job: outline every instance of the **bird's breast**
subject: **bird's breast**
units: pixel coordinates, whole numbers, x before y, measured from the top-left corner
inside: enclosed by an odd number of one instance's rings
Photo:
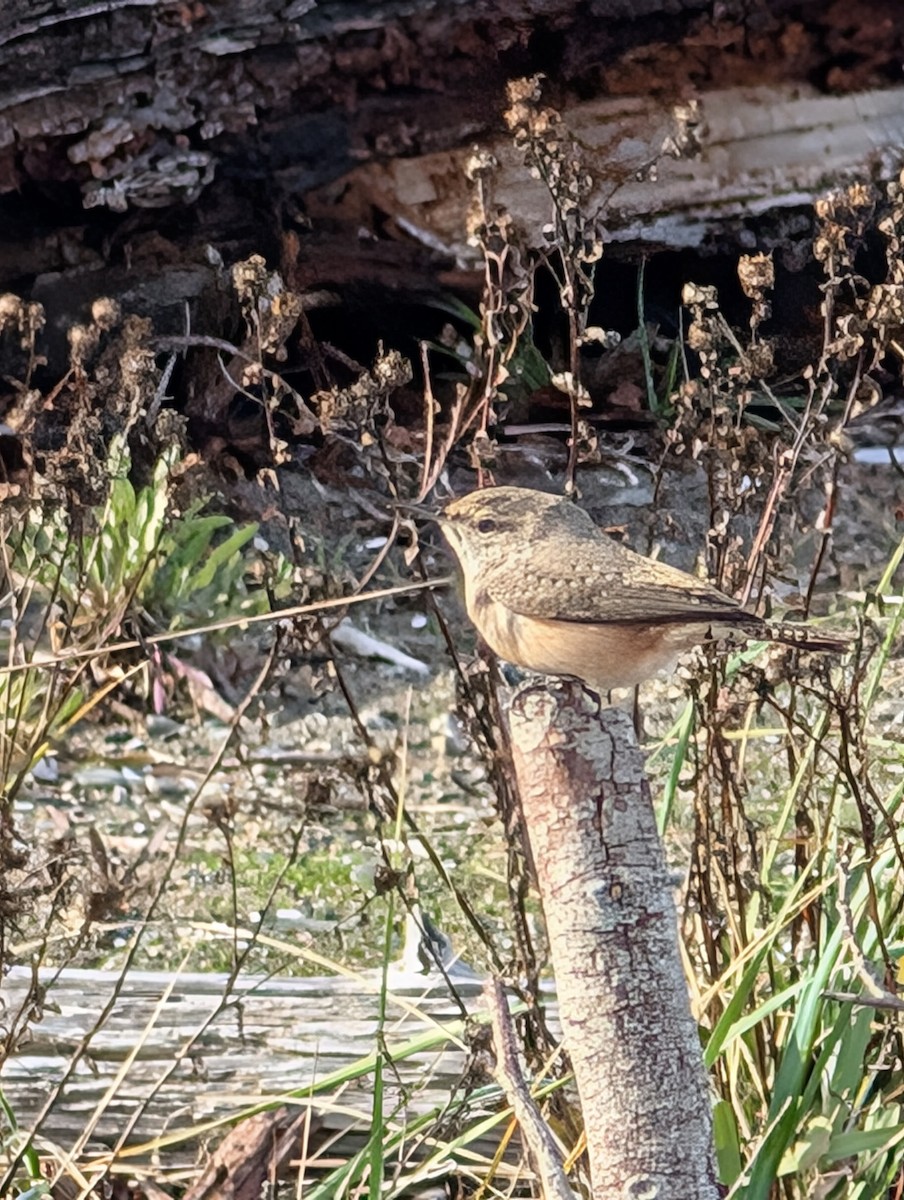
[[[491,649],[503,658],[519,666],[546,674],[574,676],[602,693],[614,688],[635,686],[663,671],[672,670],[680,654],[706,638],[706,627],[679,624],[607,623],[576,622],[533,617],[517,613],[493,599],[485,592],[477,592],[468,603],[469,615]]]

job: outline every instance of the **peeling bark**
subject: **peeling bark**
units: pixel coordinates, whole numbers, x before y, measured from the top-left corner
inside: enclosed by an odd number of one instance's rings
[[[515,771],[545,915],[566,1046],[574,1068],[585,1123],[594,1200],[712,1200],[719,1194],[714,1169],[710,1099],[678,949],[676,909],[640,754],[628,715],[615,708],[599,709],[589,693],[572,683],[551,683],[547,686],[530,685],[515,694],[509,717]]]
[[[319,1134],[319,1119],[308,1109],[294,1112],[286,1105],[275,1110],[248,1118],[231,1130],[221,1144],[214,1150],[201,1175],[184,1194],[183,1200],[255,1200],[272,1189],[275,1180],[291,1177],[291,1160],[304,1157],[310,1135],[315,1128]]]
[[[728,222],[774,210],[809,205],[829,187],[891,174],[899,160],[904,136],[904,87],[828,97],[805,85],[723,89],[700,96],[697,135],[699,153],[675,158],[667,151],[678,125],[669,107],[648,96],[601,98],[563,109],[562,116],[594,177],[594,189],[586,204],[588,212],[601,214],[610,240],[676,248],[699,246]],[[374,210],[390,216],[400,230],[473,266],[477,253],[467,242],[468,214],[474,195],[465,170],[469,147],[364,165],[312,194],[309,208],[314,216],[363,220]],[[552,208],[548,187],[532,174],[509,139],[496,138],[484,146],[499,165],[491,177],[492,201],[512,213],[528,244],[542,247]],[[657,163],[653,178],[646,170]]]

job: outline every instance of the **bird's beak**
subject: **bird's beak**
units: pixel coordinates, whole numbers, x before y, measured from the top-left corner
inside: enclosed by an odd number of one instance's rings
[[[442,525],[444,518],[442,511],[432,509],[423,505],[402,501],[398,501],[394,504],[396,509],[421,519],[433,521]]]

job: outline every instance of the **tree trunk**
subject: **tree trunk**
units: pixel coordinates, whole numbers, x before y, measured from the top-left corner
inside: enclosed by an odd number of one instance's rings
[[[595,1200],[623,1200],[628,1196],[673,1200],[711,1200],[718,1195],[713,1156],[710,1099],[678,949],[676,910],[641,757],[627,713],[609,707],[598,712],[596,701],[575,683],[527,686],[514,695],[509,720],[515,771],[546,920],[566,1048],[572,1061],[583,1111]]]

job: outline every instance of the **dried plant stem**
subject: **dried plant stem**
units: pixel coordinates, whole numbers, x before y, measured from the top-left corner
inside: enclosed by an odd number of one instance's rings
[[[532,1164],[537,1175],[544,1200],[574,1200],[576,1194],[569,1185],[565,1172],[563,1157],[549,1127],[543,1119],[526,1083],[519,1059],[516,1039],[505,990],[500,980],[493,978],[486,981],[483,990],[483,997],[489,1009],[496,1060],[495,1075],[505,1094],[517,1121]]]
[[[14,1182],[25,1148],[38,1133],[68,1084],[78,1064],[88,1052],[94,1034],[109,1018],[119,998],[138,951],[145,930],[149,925],[168,885],[182,852],[191,817],[201,796],[217,772],[234,735],[252,702],[259,693],[271,670],[275,643],[243,700],[237,707],[221,745],[211,758],[201,780],[186,805],[170,857],[157,882],[146,909],[126,950],[118,980],[92,1027],[78,1043],[62,1076],[51,1089],[30,1130],[23,1138],[23,1148],[9,1159],[6,1172],[0,1180],[0,1195],[6,1195]],[[92,1126],[89,1124],[83,1134],[85,1140],[89,1139]]]
[[[31,670],[48,670],[61,664],[100,657],[110,654],[173,642],[189,637],[241,627],[267,623],[318,614],[356,604],[409,594],[447,585],[452,582],[452,576],[444,576],[438,579],[363,592],[344,597],[339,597],[254,615],[229,618],[199,626],[152,635],[140,640],[130,640],[68,651],[29,662],[0,666],[0,676]]]

